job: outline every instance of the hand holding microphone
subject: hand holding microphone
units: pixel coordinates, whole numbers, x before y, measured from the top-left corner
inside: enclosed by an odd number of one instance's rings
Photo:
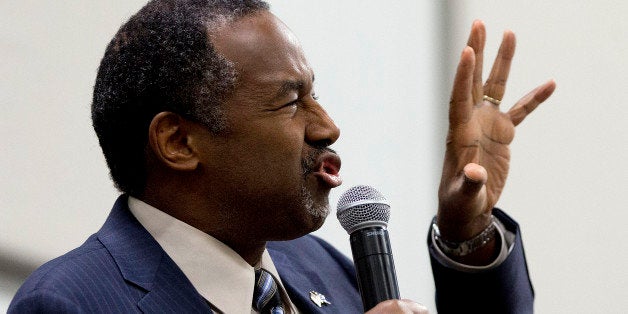
[[[337,216],[344,229],[349,233],[353,258],[360,292],[365,311],[388,313],[427,313],[427,309],[423,306],[409,300],[399,300],[400,297],[388,232],[387,225],[390,215],[390,207],[384,196],[377,190],[369,186],[355,186],[341,195],[337,209]]]

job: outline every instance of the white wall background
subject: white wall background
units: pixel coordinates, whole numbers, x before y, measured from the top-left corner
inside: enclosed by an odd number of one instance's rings
[[[273,11],[296,32],[317,75],[317,93],[343,131],[335,148],[342,154],[345,185],[332,194],[333,205],[341,192],[356,184],[371,184],[383,192],[394,204],[390,228],[402,295],[426,304],[434,313],[433,286],[424,239],[429,221],[434,212],[449,89],[455,65],[473,18],[485,19],[488,30],[488,60],[492,60],[503,29],[512,28],[518,36],[518,48],[503,108],[546,78],[555,78],[559,86],[554,96],[523,124],[515,140],[510,180],[499,204],[522,223],[529,266],[537,294],[537,313],[623,313],[628,311],[627,274],[621,267],[628,262],[627,246],[622,243],[626,220],[624,195],[628,190],[628,157],[626,93],[628,64],[623,55],[628,46],[627,4],[610,0],[576,4],[562,0],[549,2],[493,1],[318,1],[272,0]],[[17,286],[31,268],[74,247],[101,226],[118,192],[112,188],[88,114],[96,68],[108,42],[119,26],[145,1],[0,1],[0,104],[4,113],[0,118],[3,145],[0,197],[0,311],[4,311]],[[350,255],[347,237],[333,216],[318,233]]]

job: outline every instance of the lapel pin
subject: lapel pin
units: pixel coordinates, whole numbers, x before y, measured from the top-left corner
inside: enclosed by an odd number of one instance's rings
[[[310,298],[314,304],[315,303],[318,307],[321,307],[332,304],[326,299],[326,298],[324,295],[315,291],[310,291]]]

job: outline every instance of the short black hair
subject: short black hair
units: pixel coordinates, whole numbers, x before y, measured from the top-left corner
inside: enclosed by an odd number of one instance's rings
[[[218,133],[225,129],[224,116],[221,112],[221,105],[225,98],[234,88],[237,75],[234,65],[216,52],[207,34],[225,21],[230,21],[263,10],[269,10],[268,3],[256,0],[155,0],[148,3],[122,26],[109,44],[99,67],[94,89],[92,108],[92,122],[115,185],[120,191],[133,195],[139,195],[145,188],[147,172],[146,165],[146,150],[148,138],[148,128],[154,116],[160,112],[169,111],[205,125],[211,132]]]

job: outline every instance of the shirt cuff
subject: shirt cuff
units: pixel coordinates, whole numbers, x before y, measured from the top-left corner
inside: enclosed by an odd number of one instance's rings
[[[463,272],[472,273],[476,273],[492,269],[502,264],[506,259],[508,257],[514,246],[515,235],[511,231],[507,230],[501,221],[496,218],[497,232],[501,243],[499,255],[495,259],[494,261],[487,265],[483,266],[475,266],[463,264],[455,261],[448,257],[440,248],[435,238],[435,234],[433,229],[430,230],[431,243],[434,248],[434,258],[440,262],[444,266]]]

